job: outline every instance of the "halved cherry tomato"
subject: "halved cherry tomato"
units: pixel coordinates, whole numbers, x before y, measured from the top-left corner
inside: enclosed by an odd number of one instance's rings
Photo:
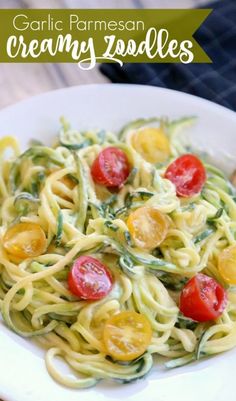
[[[184,197],[191,197],[200,193],[205,183],[206,179],[206,172],[204,167],[201,161],[195,156],[191,154],[187,154],[178,158],[168,166],[164,176],[172,182],[176,187],[176,191],[177,195]]]
[[[6,232],[3,238],[3,245],[7,252],[13,256],[23,259],[34,257],[38,256],[44,253],[46,248],[46,237],[44,232],[40,225],[33,223],[27,223],[21,222],[9,228]]]
[[[199,273],[187,282],[182,291],[180,297],[180,310],[185,316],[197,321],[202,322],[216,319],[222,314],[226,306],[227,302],[227,296],[226,292],[222,286],[212,278],[203,274]]]
[[[127,224],[128,229],[135,243],[138,247],[151,250],[158,246],[165,238],[167,233],[168,227],[167,217],[155,208],[147,207],[142,207],[137,209],[128,217]]]
[[[80,298],[84,299],[93,300],[98,300],[103,298],[111,291],[112,287],[112,277],[110,272],[107,267],[98,260],[92,257],[88,256],[80,256],[75,262],[68,276],[68,284],[69,288],[72,293]]]
[[[128,160],[126,154],[122,150],[115,147],[109,147],[101,151],[93,163],[91,169],[91,174],[95,182],[101,185],[108,187],[120,187],[124,182],[127,178],[130,172],[130,168]]]
[[[138,131],[133,135],[131,141],[132,145],[137,152],[147,161],[151,163],[160,163],[166,161],[170,155],[170,146],[169,141],[167,137],[161,128],[152,128],[148,127],[150,128],[145,128]]]
[[[225,248],[220,254],[218,260],[218,269],[221,275],[225,281],[229,284],[236,285],[236,245],[232,245],[232,246]]]
[[[110,355],[116,360],[127,361],[133,360],[141,355],[145,352],[151,341],[152,335],[152,331],[150,323],[144,315],[131,311],[126,311],[117,314],[108,319],[105,325],[103,333],[103,338],[107,352]]]

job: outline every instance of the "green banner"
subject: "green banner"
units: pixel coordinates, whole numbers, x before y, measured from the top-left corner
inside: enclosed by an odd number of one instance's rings
[[[115,62],[121,65],[125,62],[138,63],[142,62],[153,63],[210,63],[210,59],[193,37],[193,35],[212,10],[208,9],[190,9],[186,10],[180,9],[141,9],[26,9],[12,9],[10,10],[0,10],[0,62],[71,62],[78,63],[79,67],[85,69],[92,69],[96,63],[105,62]]]

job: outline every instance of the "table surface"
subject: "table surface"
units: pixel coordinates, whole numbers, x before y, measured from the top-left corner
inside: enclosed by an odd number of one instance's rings
[[[67,63],[63,64],[51,63],[25,64],[21,63],[15,64],[0,63],[0,108],[16,102],[22,99],[47,91],[68,86],[93,83],[104,83],[109,81],[99,72],[98,66],[90,71],[81,71],[76,64],[71,64]],[[189,8],[206,4],[206,0],[39,0],[0,0],[0,8],[96,8]]]

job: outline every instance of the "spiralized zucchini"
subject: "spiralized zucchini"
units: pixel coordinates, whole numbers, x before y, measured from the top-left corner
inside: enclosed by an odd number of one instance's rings
[[[179,133],[194,122],[194,118],[185,118],[172,122],[156,118],[148,120],[141,119],[126,125],[118,135],[104,130],[80,132],[71,129],[68,123],[63,120],[60,134],[52,148],[37,143],[20,155],[17,140],[9,137],[0,140],[0,307],[5,324],[21,336],[33,338],[46,348],[46,365],[49,373],[58,382],[73,389],[94,386],[100,379],[115,379],[124,383],[141,378],[149,372],[153,364],[153,355],[157,354],[171,359],[165,365],[170,368],[180,366],[203,357],[231,349],[236,345],[236,290],[224,282],[217,269],[217,259],[220,252],[228,246],[236,243],[236,214],[235,191],[222,172],[204,162],[208,177],[202,192],[195,197],[186,199],[177,197],[174,185],[162,177],[167,165],[177,156],[187,151]],[[122,363],[114,360],[106,354],[102,338],[103,327],[110,316],[124,310],[136,311],[144,314],[151,324],[153,335],[151,343],[144,355],[132,362]],[[216,321],[198,323],[184,317],[179,311],[178,305],[179,293],[188,279],[200,271],[214,278],[228,290],[228,307]],[[67,275],[75,259],[81,255],[91,255],[102,261],[111,271],[114,278],[114,286],[108,296],[101,300],[93,302],[78,299],[68,290]],[[151,252],[135,248],[126,224],[127,218],[132,211],[144,205],[154,207],[168,216],[169,226],[167,236],[158,248]],[[108,189],[94,184],[90,174],[90,167],[99,152],[107,146],[117,146],[126,153],[132,167],[129,177],[118,193],[111,193]],[[2,244],[4,234],[10,225],[20,222],[39,223],[47,237],[47,251],[42,255],[22,261],[8,255]],[[136,131],[151,124],[162,127],[170,143],[170,157],[165,163],[153,165],[144,160],[133,147],[132,138]],[[62,358],[75,375],[61,373],[57,363],[57,357]],[[63,181],[67,176],[74,184],[70,188]]]

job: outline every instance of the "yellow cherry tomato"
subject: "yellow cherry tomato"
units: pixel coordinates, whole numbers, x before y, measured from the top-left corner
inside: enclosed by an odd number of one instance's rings
[[[232,245],[232,246],[225,248],[220,254],[218,258],[218,269],[221,275],[225,281],[229,284],[236,285],[236,245]]]
[[[7,230],[3,238],[3,245],[5,249],[10,255],[23,259],[34,257],[41,255],[45,251],[46,247],[46,238],[45,234],[40,225],[33,223],[23,223],[23,222],[14,225]]]
[[[151,325],[145,316],[132,311],[124,311],[109,318],[105,325],[103,335],[104,344],[108,354],[112,356],[115,360],[128,361],[133,360],[141,355],[145,352],[151,341],[152,333]]]
[[[168,226],[168,222],[166,217],[161,212],[154,208],[148,207],[141,207],[129,215],[127,222],[127,226],[130,233],[135,243],[138,247],[151,250],[157,247],[165,238],[167,234]]]
[[[132,145],[137,152],[147,161],[151,163],[161,163],[165,161],[169,158],[170,154],[170,146],[169,141],[167,137],[161,128],[144,128],[144,129],[137,131],[133,136],[131,140]]]

